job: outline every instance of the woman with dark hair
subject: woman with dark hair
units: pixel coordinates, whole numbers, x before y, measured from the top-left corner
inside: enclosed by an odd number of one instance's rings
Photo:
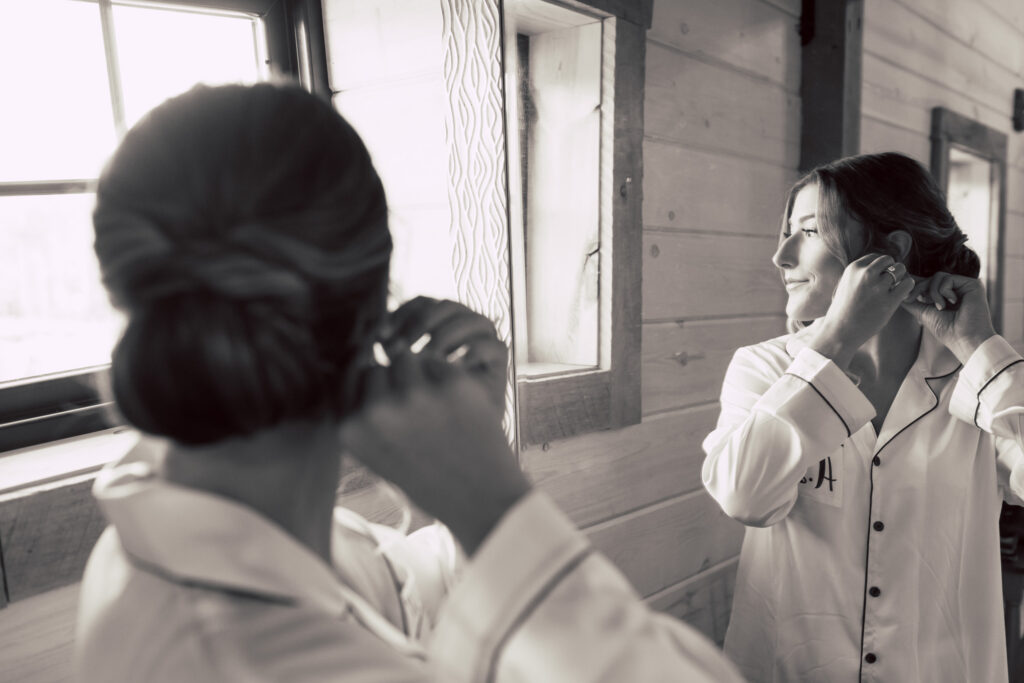
[[[293,86],[196,88],[159,106],[129,132],[99,180],[95,213],[96,249],[105,285],[128,322],[111,360],[112,391],[123,417],[146,435],[135,450],[99,475],[93,492],[110,523],[94,549],[82,582],[76,650],[77,673],[82,681],[506,681],[739,680],[712,644],[688,627],[648,611],[623,578],[545,497],[529,489],[501,430],[508,353],[488,320],[457,304],[416,298],[389,316],[385,309],[391,245],[383,187],[357,134],[327,103]],[[470,559],[454,584],[454,545],[434,527],[407,537],[335,506],[339,477],[349,454],[399,484],[419,506],[445,523]]]
[[[718,426],[705,440],[704,485],[726,513],[747,525],[725,651],[751,681],[1006,681],[1007,668],[1003,628],[997,523],[1002,497],[1015,502],[1024,492],[1024,360],[993,328],[975,254],[967,246],[934,181],[920,163],[897,153],[850,157],[815,169],[791,188],[774,261],[789,293],[786,311],[792,333],[737,351],[725,375]]]

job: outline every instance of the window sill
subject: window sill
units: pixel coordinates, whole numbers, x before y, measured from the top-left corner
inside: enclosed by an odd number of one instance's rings
[[[59,480],[97,471],[106,464],[120,458],[138,441],[138,432],[123,426],[102,431],[11,451],[0,456],[0,496],[26,488],[41,486]]]

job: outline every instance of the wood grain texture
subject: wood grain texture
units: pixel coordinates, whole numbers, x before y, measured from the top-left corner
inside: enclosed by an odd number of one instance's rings
[[[958,0],[899,0],[899,4],[929,22],[940,27],[950,39],[966,45],[987,58],[997,67],[1003,69],[1007,74],[1024,78],[1024,39],[1015,27],[991,8],[977,2],[969,3]]]
[[[1009,116],[1009,96],[1004,84],[1004,70],[973,48],[952,39],[944,30],[913,12],[896,0],[865,3],[864,51],[961,93],[997,112],[1006,111]]]
[[[0,612],[0,670],[3,680],[12,683],[60,683],[73,680],[72,653],[79,585],[75,584],[48,591],[12,604]]]
[[[1020,214],[1024,214],[1024,169],[1017,167],[1007,167],[1007,211],[1014,212]]]
[[[651,41],[663,44],[712,62],[730,65],[738,70],[775,84],[796,95],[800,86],[800,47],[796,21],[792,12],[781,11],[778,7],[755,0],[660,0],[655,3],[652,26],[648,36]]]
[[[644,190],[644,125],[645,89],[644,80],[646,51],[645,28],[628,22],[615,22],[615,110],[612,188],[612,269],[610,401],[609,427],[617,428],[639,423],[641,415],[640,359],[642,307],[642,215]]]
[[[864,56],[862,106],[865,114],[898,126],[926,133],[931,129],[931,109],[937,106],[944,106],[993,128],[1009,130],[1009,119],[1002,115],[960,93],[904,68],[900,65],[891,63],[867,52]]]
[[[12,602],[79,580],[92,547],[106,524],[91,494],[94,473],[67,480],[0,495],[0,537],[3,547],[8,596]]]
[[[714,500],[702,490],[663,502],[586,530],[588,536],[596,548],[608,556],[626,575],[641,595],[649,595],[738,554],[745,528],[724,514]]]
[[[641,424],[618,430],[588,435],[548,444],[548,448],[534,447],[521,449],[521,464],[538,488],[549,494],[577,525],[590,526],[680,494],[701,488],[700,471],[704,456],[700,443],[714,427],[719,412],[717,404],[648,418]]]
[[[738,563],[738,558],[733,558],[692,577],[683,582],[669,587],[645,599],[648,604],[654,609],[671,615],[694,626],[721,647],[724,643],[725,636],[730,617]]]
[[[919,132],[900,127],[865,114],[861,119],[861,153],[876,153],[888,151],[900,152],[916,159],[927,167],[930,163],[931,145],[927,132]]]
[[[710,320],[679,323],[652,323],[644,326],[643,349],[643,409],[646,414],[718,400],[725,371],[735,351],[739,347],[757,343],[785,333],[785,317],[780,315],[773,317],[743,318],[727,320]]]
[[[644,223],[646,227],[653,227],[773,236],[778,235],[787,191],[798,176],[795,169],[719,153],[686,147],[648,139],[644,145],[645,180],[644,195]]]
[[[776,165],[795,168],[799,158],[800,124],[800,97],[765,82],[720,66],[707,64],[653,42],[648,47],[646,81],[649,102],[645,115],[645,135],[711,150],[720,150],[765,161]]]
[[[611,373],[604,371],[550,379],[522,380],[518,381],[519,440],[521,449],[527,446],[570,437],[575,435],[609,428],[611,409]]]
[[[777,270],[770,260],[778,244],[774,237],[762,238],[735,236],[646,231],[644,237],[644,319],[648,321],[682,320],[700,317],[719,317],[775,314],[784,311],[786,296]]]

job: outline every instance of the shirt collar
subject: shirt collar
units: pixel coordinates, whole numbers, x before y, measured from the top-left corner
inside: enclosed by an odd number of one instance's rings
[[[911,373],[919,373],[922,377],[930,379],[944,377],[956,371],[960,366],[960,362],[953,353],[925,329],[922,329],[921,340],[917,357],[914,364],[911,368]],[[792,359],[802,350],[807,347],[810,339],[821,323],[820,319],[815,321],[810,325],[790,335],[785,343],[786,352]]]
[[[339,579],[331,566],[277,525],[250,508],[220,496],[170,483],[157,474],[157,466],[166,449],[159,441],[145,437],[122,460],[99,472],[92,491],[109,522],[116,528],[123,549],[135,565],[178,583],[260,596],[267,599],[310,606],[339,618],[350,615],[401,653],[423,658],[423,649],[404,635],[363,597]]]

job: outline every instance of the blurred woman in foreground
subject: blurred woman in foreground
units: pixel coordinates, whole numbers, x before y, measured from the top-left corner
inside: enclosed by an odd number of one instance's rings
[[[388,318],[385,305],[391,244],[383,189],[360,138],[329,105],[297,88],[260,85],[195,89],[156,108],[128,134],[99,181],[95,214],[96,249],[111,300],[127,313],[128,325],[113,355],[111,373],[116,402],[127,421],[152,438],[98,477],[94,492],[111,525],[97,542],[83,580],[76,656],[82,681],[113,681],[730,681],[739,679],[713,646],[691,628],[649,612],[622,577],[520,472],[500,426],[507,354],[489,322],[455,303],[417,299]],[[453,552],[440,539],[410,539],[374,526],[335,503],[343,451],[395,482],[423,509],[446,523],[470,559],[453,590]],[[374,341],[387,349],[389,367],[373,365]]]

